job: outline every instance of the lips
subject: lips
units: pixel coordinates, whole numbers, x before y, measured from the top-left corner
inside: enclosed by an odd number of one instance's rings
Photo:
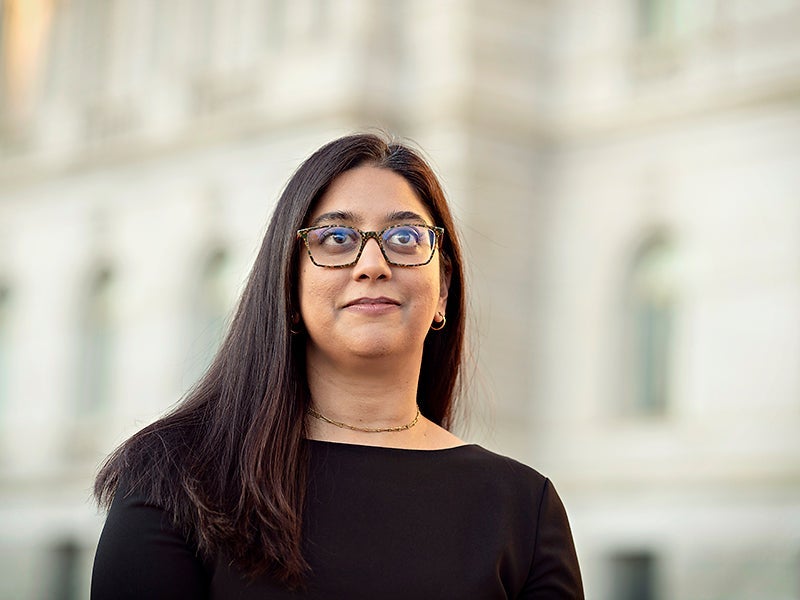
[[[373,298],[367,297],[363,297],[351,301],[345,304],[345,308],[355,306],[399,306],[400,304],[398,301],[387,297],[379,297]]]

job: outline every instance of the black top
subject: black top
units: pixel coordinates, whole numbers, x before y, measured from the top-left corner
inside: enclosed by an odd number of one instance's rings
[[[205,562],[173,527],[163,509],[146,504],[140,495],[116,494],[97,548],[92,581],[93,600],[160,599],[285,599],[292,598],[368,600],[537,598],[542,599],[583,599],[580,573],[566,513],[550,481],[527,466],[474,445],[432,451],[396,449],[313,441],[306,511],[304,515],[304,554],[312,569],[305,593],[291,593],[265,579],[250,583],[221,556]]]

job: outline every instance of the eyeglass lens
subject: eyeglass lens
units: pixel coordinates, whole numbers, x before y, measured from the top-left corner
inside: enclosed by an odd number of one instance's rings
[[[326,226],[310,230],[307,235],[308,248],[315,262],[325,266],[337,266],[349,264],[355,261],[361,249],[362,243],[362,235],[360,231],[353,228],[337,226]],[[402,225],[389,228],[380,233],[381,244],[386,256],[390,262],[400,265],[418,265],[426,262],[431,258],[434,248],[436,235],[434,231],[424,226]]]

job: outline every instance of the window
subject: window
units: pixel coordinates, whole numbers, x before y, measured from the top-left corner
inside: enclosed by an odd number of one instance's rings
[[[636,27],[638,38],[644,41],[657,42],[669,42],[674,39],[687,37],[710,25],[716,18],[716,10],[713,2],[698,2],[694,0],[635,0]]]
[[[637,28],[639,37],[643,39],[650,39],[667,37],[674,32],[677,7],[677,0],[636,0],[637,16]]]
[[[112,309],[112,297],[113,275],[109,269],[103,268],[97,271],[91,281],[85,304],[81,335],[81,368],[80,393],[77,401],[76,412],[79,417],[93,415],[106,409],[109,405],[115,334]]]
[[[630,412],[643,415],[659,415],[664,413],[669,405],[676,301],[676,282],[675,253],[667,237],[662,234],[656,234],[646,239],[635,254],[629,277],[628,295],[629,341],[627,365],[632,365],[629,372]]]
[[[229,269],[229,260],[226,250],[216,249],[209,254],[203,265],[194,299],[192,346],[190,357],[189,377],[192,382],[196,381],[211,363],[222,341],[225,331],[226,319],[229,308],[228,299],[230,294],[228,273]]]
[[[651,552],[643,551],[636,551],[632,552],[624,552],[612,555],[610,562],[610,588],[607,598],[615,600],[657,600],[657,569],[656,558]]]
[[[634,83],[646,84],[677,75],[687,64],[696,58],[695,45],[699,38],[710,35],[718,18],[718,8],[716,2],[699,2],[695,0],[634,0],[631,23],[633,50],[630,57],[631,76]]]
[[[51,551],[51,567],[48,598],[55,600],[78,600],[81,596],[81,574],[81,549],[75,540],[67,539],[55,545]]]

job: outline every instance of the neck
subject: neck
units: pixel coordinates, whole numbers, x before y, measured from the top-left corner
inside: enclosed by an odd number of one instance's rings
[[[338,426],[324,420],[311,417],[306,421],[309,438],[370,445],[402,445],[416,438],[424,429],[424,422],[422,418],[412,427],[396,431],[361,431],[357,429],[386,429],[402,427],[412,422],[417,412],[417,402],[416,397],[421,356],[418,360],[398,361],[396,357],[392,359],[368,359],[349,365],[332,364],[311,352],[307,356],[307,374],[313,409],[329,420],[352,426],[356,430]]]

